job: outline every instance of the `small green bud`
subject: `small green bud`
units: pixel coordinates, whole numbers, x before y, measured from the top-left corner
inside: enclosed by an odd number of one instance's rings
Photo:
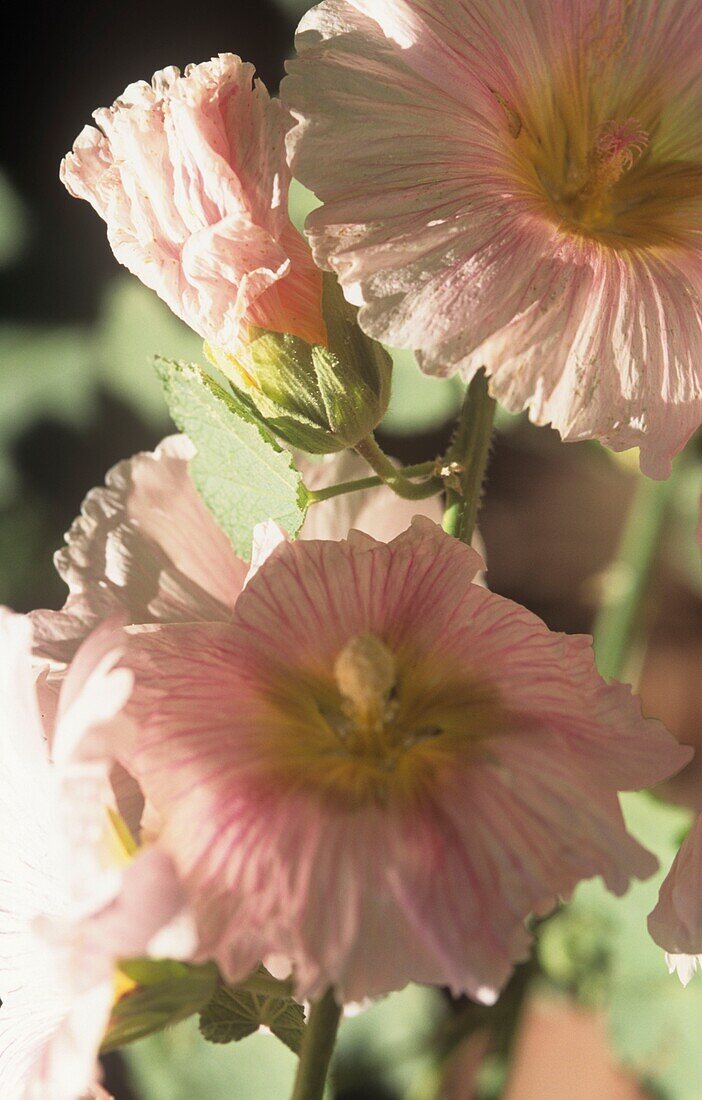
[[[254,406],[275,434],[308,453],[330,453],[352,447],[371,432],[385,415],[390,395],[392,364],[390,358],[381,346],[363,333],[356,321],[357,310],[346,302],[335,277],[325,273],[323,291],[323,311],[328,337],[327,346],[310,344],[297,336],[272,332],[250,326],[247,339],[233,352],[206,344],[205,351],[210,360]]]

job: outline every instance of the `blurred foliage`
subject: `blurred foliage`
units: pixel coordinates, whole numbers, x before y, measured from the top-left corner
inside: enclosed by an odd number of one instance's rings
[[[670,510],[670,523],[667,535],[667,548],[671,562],[678,572],[683,583],[702,597],[702,567],[700,559],[700,547],[696,536],[700,521],[700,499],[702,492],[702,464],[698,461],[685,462],[684,467],[676,478]]]
[[[645,882],[635,883],[621,899],[609,894],[599,879],[583,883],[576,891],[572,902],[543,927],[539,938],[539,957],[545,973],[554,985],[588,1005],[604,1009],[613,1048],[620,1061],[665,1100],[698,1100],[702,1093],[702,1045],[699,1038],[702,1015],[702,982],[697,977],[684,989],[675,975],[668,975],[663,953],[647,933],[646,918],[656,903],[660,884],[668,871],[691,817],[689,813],[642,793],[622,797],[628,828],[661,861],[658,873]]]
[[[202,342],[194,332],[177,319],[155,295],[136,280],[126,275],[120,275],[114,281],[105,297],[97,327],[95,366],[97,382],[134,408],[140,417],[160,429],[169,423],[161,386],[152,365],[154,355],[191,362],[203,361]]]
[[[297,19],[299,19],[307,10],[313,6],[314,0],[275,0],[276,5],[287,14]]]
[[[269,1100],[289,1095],[298,1058],[276,1038],[262,1032],[252,1035],[244,1043],[213,1047],[204,1041],[195,1021],[188,1021],[138,1043],[124,1052],[130,1077],[139,1095],[148,1100],[193,1100],[200,1097],[207,1100]]]
[[[60,471],[63,463],[72,480],[80,482],[80,472],[72,469],[68,455],[43,453],[61,446],[62,436],[55,426],[75,432],[86,438],[96,431],[105,400],[115,401],[147,430],[165,434],[171,425],[158,380],[150,362],[155,351],[190,359],[200,357],[201,341],[175,317],[157,297],[129,277],[120,275],[108,287],[95,325],[49,327],[0,323],[0,601],[26,609],[50,588],[51,555],[60,542],[61,527],[56,531],[59,503],[53,500],[48,486],[25,485],[17,470],[16,453],[25,434],[43,428],[34,443],[44,466]],[[78,493],[72,510],[77,513],[81,502]],[[106,470],[101,470],[95,480],[101,480]],[[65,528],[70,517],[60,520]]]
[[[9,266],[21,255],[29,235],[29,223],[28,216],[23,203],[5,175],[0,171],[0,268]]]
[[[155,353],[190,360],[202,359],[200,339],[180,322],[154,294],[126,275],[116,276],[105,295],[95,326],[40,327],[0,324],[0,503],[5,503],[14,486],[10,456],[14,439],[36,419],[53,418],[78,426],[87,424],[95,412],[95,401],[99,390],[116,395],[148,423],[162,429],[168,425],[167,409],[151,361]]]
[[[262,1029],[239,1043],[215,1047],[204,1042],[191,1021],[137,1043],[124,1051],[131,1080],[141,1095],[149,1100],[191,1100],[195,1097],[205,1097],[209,1100],[272,1100],[289,1094],[296,1066],[296,1057],[279,1041]],[[442,1013],[442,996],[436,991],[418,986],[410,986],[383,999],[357,1015],[345,1018],[341,1027],[335,1065],[333,1095],[369,1098],[381,1095],[389,1100],[421,1100],[432,1095],[426,1088],[433,1080],[434,1065],[431,1038]]]
[[[12,503],[20,491],[12,458],[12,449],[15,439],[37,419],[51,417],[77,425],[85,425],[93,408],[94,384],[91,379],[94,357],[89,332],[77,327],[54,329],[4,324],[0,326],[0,505]]]
[[[86,426],[95,414],[95,401],[99,390],[111,394],[130,406],[143,421],[157,428],[164,428],[169,421],[160,385],[149,362],[155,353],[190,360],[201,358],[201,341],[155,295],[130,276],[121,273],[115,276],[104,295],[95,325],[46,326],[0,321],[0,506],[11,504],[19,489],[12,461],[12,447],[19,435],[39,419],[54,419],[77,427]],[[29,237],[29,216],[6,178],[0,174],[0,266],[11,266],[20,261]]]
[[[438,990],[418,985],[411,985],[402,991],[379,1000],[355,1016],[348,1016],[343,1022],[336,1056],[334,1080],[336,1091],[342,1095],[348,1094],[358,1098],[379,1095],[405,1100],[422,1100],[435,1094],[431,1090],[435,1075],[435,1038],[445,1013],[445,1002]]]
[[[139,437],[168,432],[170,423],[161,388],[150,362],[155,352],[190,360],[200,358],[201,341],[152,293],[126,274],[118,273],[108,286],[94,324],[49,326],[5,319],[0,321],[0,602],[26,609],[49,591],[61,592],[52,575],[51,554],[58,546],[61,531],[71,516],[64,517],[55,486],[36,484],[20,474],[16,456],[31,435],[34,460],[44,470],[52,470],[61,484],[82,483],[86,471],[75,468],[87,446],[84,441],[71,456],[61,449],[67,440],[87,440],[101,430],[100,418],[108,407],[121,409],[143,428],[134,433]],[[0,175],[0,266],[12,271],[22,260],[31,235],[30,215],[4,176]],[[80,501],[78,492],[71,510],[78,512]]]

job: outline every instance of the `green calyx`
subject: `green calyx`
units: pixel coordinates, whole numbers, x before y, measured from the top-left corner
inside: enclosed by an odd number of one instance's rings
[[[352,447],[376,427],[386,411],[390,395],[392,365],[389,357],[382,347],[363,333],[356,323],[356,309],[347,303],[334,275],[325,274],[323,291],[323,312],[328,335],[328,346],[312,345],[297,336],[267,331],[251,326],[246,340],[233,352],[205,344],[207,357],[254,406],[275,434],[308,453],[320,454],[336,452]]]

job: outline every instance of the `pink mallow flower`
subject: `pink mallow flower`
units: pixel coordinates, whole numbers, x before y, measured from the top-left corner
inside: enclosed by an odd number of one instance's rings
[[[422,368],[431,374],[471,376],[485,365],[494,395],[512,412],[527,407],[535,423],[552,423],[567,441],[596,438],[616,450],[640,446],[642,469],[651,476],[666,477],[673,457],[702,420],[702,11],[699,0],[512,0],[325,0],[303,18],[296,42],[300,59],[293,61],[281,95],[299,121],[288,137],[293,173],[324,201],[307,222],[316,261],[336,271],[349,299],[362,306],[358,321],[369,334],[393,345],[416,349]]]
[[[115,668],[120,652],[110,625],[94,633],[79,651],[64,680],[59,700],[55,700],[43,672],[38,677],[31,660],[31,625],[28,619],[0,608],[0,707],[2,711],[0,789],[3,822],[0,857],[0,1094],[4,1100],[74,1100],[86,1096],[106,1096],[97,1083],[96,1057],[115,994],[115,960],[152,953],[181,955],[194,947],[192,924],[184,909],[185,897],[170,856],[154,845],[131,857],[127,828],[119,815],[110,777],[113,768],[104,744],[126,720],[120,714],[133,685],[129,671]]]
[[[444,985],[490,1004],[531,942],[525,923],[532,911],[544,912],[583,879],[600,874],[613,892],[624,893],[631,876],[647,877],[657,862],[624,828],[617,791],[656,783],[691,757],[655,720],[644,720],[628,688],[597,676],[589,639],[553,633],[533,614],[471,581],[481,564],[478,554],[423,517],[387,545],[357,532],[342,542],[270,540],[227,623],[174,623],[135,633],[125,659],[138,678],[131,706],[140,733],[128,762],[164,821],[161,841],[172,854],[196,907],[203,957],[214,957],[231,980],[245,975],[257,959],[280,954],[292,960],[297,995],[316,999],[331,985],[339,999],[356,1000],[402,987],[410,980]]]
[[[155,451],[142,453],[120,463],[108,473],[105,486],[91,490],[67,536],[67,545],[55,554],[56,568],[70,591],[62,611],[39,610],[32,613],[35,654],[59,667],[69,661],[88,632],[111,615],[122,614],[131,625],[188,621],[229,621],[249,571],[249,563],[238,557],[197,492],[189,474],[189,462],[195,451],[187,436],[168,436]],[[354,527],[386,542],[404,530],[417,511],[438,521],[441,511],[438,497],[421,503],[404,501],[384,486],[312,505],[300,536],[306,538],[342,539]],[[367,475],[367,466],[357,455],[344,453],[315,462],[296,459],[308,486],[313,489]]]
[[[151,84],[142,81],[130,85],[112,107],[94,112],[97,127],[85,127],[61,165],[61,178],[72,195],[87,200],[107,223],[108,237],[116,258],[167,303],[174,312],[211,344],[231,350],[236,347],[242,323],[296,335],[313,343],[327,342],[321,307],[321,277],[312,260],[310,250],[289,219],[287,206],[290,177],[283,144],[290,118],[254,76],[254,67],[227,53],[205,63],[188,67],[183,77],[174,66],[155,74]]]

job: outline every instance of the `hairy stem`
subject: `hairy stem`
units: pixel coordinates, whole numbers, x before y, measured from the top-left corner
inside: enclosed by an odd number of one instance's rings
[[[480,505],[484,478],[488,460],[496,403],[489,394],[486,375],[482,372],[474,377],[467,389],[454,437],[446,457],[447,466],[455,464],[456,487],[448,489],[443,525],[445,531],[467,543],[471,541]]]
[[[311,1006],[301,1048],[297,1074],[291,1100],[323,1100],[326,1081],[335,1043],[342,1010],[336,1001],[330,989],[322,998]]]

